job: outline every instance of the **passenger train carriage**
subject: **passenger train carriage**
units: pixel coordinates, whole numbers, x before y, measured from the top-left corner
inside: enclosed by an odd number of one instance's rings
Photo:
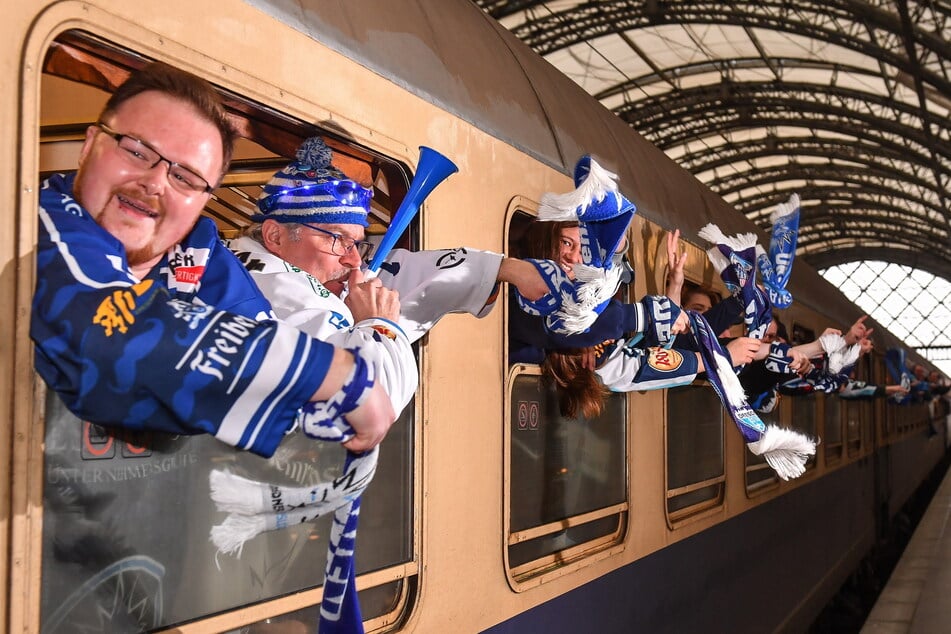
[[[307,136],[320,133],[335,151],[335,166],[374,189],[371,235],[381,236],[419,165],[419,145],[434,147],[460,168],[431,194],[400,244],[413,249],[465,247],[507,252],[545,193],[571,189],[570,170],[579,156],[588,152],[620,176],[620,188],[639,208],[628,237],[637,275],[628,296],[663,292],[666,231],[680,227],[689,243],[688,279],[722,288],[706,259],[697,230],[712,221],[727,233],[759,230],[467,1],[167,0],[163,3],[26,1],[7,5],[1,31],[6,89],[3,93],[0,250],[3,305],[0,399],[9,409],[0,445],[4,510],[2,628],[11,632],[316,632],[329,521],[304,524],[256,537],[238,557],[216,553],[208,529],[222,518],[209,499],[208,474],[215,467],[286,484],[309,484],[339,469],[341,449],[291,435],[270,461],[239,452],[208,437],[159,437],[100,427],[74,418],[33,372],[29,327],[39,184],[45,175],[74,168],[83,135],[116,84],[149,60],[161,60],[207,78],[220,89],[242,135],[231,170],[205,210],[228,236],[247,224],[261,186]],[[450,315],[417,345],[421,390],[383,444],[380,468],[364,500],[357,548],[358,584],[367,632],[803,631],[946,451],[945,431],[931,432],[945,412],[820,396],[782,399],[774,421],[822,439],[803,477],[785,483],[745,448],[709,385],[613,396],[598,420],[563,420],[537,366],[508,364],[506,325],[510,308],[502,300],[485,319]],[[862,313],[803,263],[796,263],[790,288],[796,301],[782,319],[801,340],[853,322]],[[859,378],[885,383],[880,353],[859,365]],[[899,342],[876,327],[879,352]]]

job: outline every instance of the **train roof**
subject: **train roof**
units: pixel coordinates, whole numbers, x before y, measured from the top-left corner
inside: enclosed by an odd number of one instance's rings
[[[437,10],[427,10],[425,3],[371,3],[334,0],[302,3],[286,0],[248,0],[254,6],[457,116],[568,175],[579,156],[588,152],[619,175],[623,191],[638,205],[638,213],[663,226],[697,230],[704,222],[717,222],[725,232],[760,231],[740,214],[552,66],[468,0],[441,0]]]
[[[640,215],[667,229],[680,228],[684,236],[698,244],[705,244],[696,234],[706,223],[716,223],[725,233],[754,232],[767,244],[763,231],[676,163],[468,0],[440,0],[436,10],[421,2],[350,2],[346,0],[295,1],[289,0],[248,0],[249,4],[335,50],[557,170],[569,175],[579,155],[591,153],[606,167],[618,173],[622,190],[637,206]],[[805,262],[796,262],[789,287],[796,300],[835,319],[837,324],[851,323],[862,312]]]

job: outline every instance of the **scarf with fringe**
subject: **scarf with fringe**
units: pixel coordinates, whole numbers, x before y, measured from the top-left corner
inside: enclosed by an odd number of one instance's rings
[[[698,236],[714,244],[707,252],[709,260],[721,277],[731,294],[739,296],[744,308],[744,321],[749,337],[762,339],[772,319],[771,308],[768,296],[755,284],[757,236],[753,233],[739,234],[735,236],[727,236],[714,224],[708,224],[699,231]]]
[[[792,302],[793,298],[786,288],[791,272],[796,250],[800,211],[800,200],[798,194],[793,193],[786,203],[780,203],[771,216],[772,228],[769,250],[768,254],[757,244],[756,251],[760,274],[771,304],[780,309],[788,307]]]
[[[579,158],[574,171],[575,190],[561,194],[545,193],[541,198],[537,222],[574,221],[579,223],[582,263],[573,266],[575,279],[571,281],[561,268],[549,261],[531,260],[547,283],[550,293],[536,302],[528,301],[516,292],[519,307],[529,314],[546,317],[545,324],[549,331],[563,335],[569,335],[587,332],[615,294],[627,272],[616,254],[636,210],[636,206],[619,192],[616,174],[603,168],[589,154]]]
[[[747,446],[755,455],[763,455],[767,462],[783,480],[795,478],[804,473],[806,459],[815,453],[815,441],[799,432],[775,426],[766,426],[746,400],[746,396],[730,360],[703,318],[688,311],[691,317],[691,323],[711,384],[746,441]],[[707,251],[708,257],[731,293],[739,296],[744,307],[744,321],[749,338],[762,339],[772,319],[770,299],[755,283],[757,237],[752,233],[727,236],[714,224],[707,224],[697,235],[716,245]]]
[[[824,353],[824,361],[816,363],[814,368],[802,378],[798,377],[782,383],[779,388],[782,393],[792,395],[800,395],[821,392],[829,394],[833,394],[850,381],[849,377],[855,364],[861,353],[861,345],[857,343],[849,346],[843,336],[833,333],[828,333],[819,337],[819,341]]]
[[[756,455],[762,455],[783,481],[796,478],[805,473],[805,461],[815,453],[815,441],[796,431],[765,424],[746,401],[744,391],[735,373],[728,355],[723,349],[701,314],[691,311],[687,311],[709,381],[744,439],[748,448]]]
[[[211,529],[210,539],[221,552],[239,557],[245,542],[261,533],[313,520],[333,511],[320,614],[319,634],[363,634],[364,630],[355,581],[354,552],[361,496],[375,474],[379,453],[377,447],[360,455],[348,451],[342,474],[335,479],[308,487],[282,486],[251,480],[223,470],[212,470],[210,477],[211,496],[218,510],[229,514],[224,521]],[[343,443],[353,436],[352,427],[341,417],[328,418],[323,403],[309,403],[302,411],[299,421],[308,436],[321,440]]]

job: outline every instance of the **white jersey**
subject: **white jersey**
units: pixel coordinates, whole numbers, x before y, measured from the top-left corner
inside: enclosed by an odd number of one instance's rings
[[[248,236],[225,242],[245,265],[260,289],[269,300],[278,319],[320,340],[345,348],[358,347],[368,352],[397,413],[407,405],[418,387],[418,372],[411,344],[425,334],[444,315],[451,312],[468,312],[478,317],[485,316],[492,308],[492,295],[502,257],[498,254],[463,249],[413,252],[395,249],[378,273],[383,285],[399,292],[401,311],[399,325],[382,318],[372,318],[356,323],[348,306],[311,275],[289,264]]]

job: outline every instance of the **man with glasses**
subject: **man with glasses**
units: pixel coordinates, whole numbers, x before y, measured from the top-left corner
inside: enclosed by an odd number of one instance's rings
[[[375,349],[379,375],[397,413],[410,401],[417,387],[418,375],[410,344],[424,335],[441,317],[450,312],[467,312],[481,318],[491,310],[500,280],[514,284],[523,294],[535,300],[550,291],[532,264],[489,252],[467,249],[412,252],[397,249],[390,253],[377,278],[366,279],[361,267],[374,246],[365,237],[372,191],[359,185],[331,165],[332,152],[319,136],[304,140],[294,160],[267,183],[258,202],[259,212],[241,237],[228,243],[272,304],[278,318],[318,338],[345,347],[359,345],[362,350]]]
[[[235,135],[215,90],[203,80],[163,64],[153,64],[131,75],[111,96],[96,124],[87,129],[76,174],[56,174],[44,182],[40,193],[37,280],[31,323],[36,369],[75,415],[97,424],[182,434],[210,433],[227,443],[268,457],[311,401],[325,401],[319,420],[303,416],[305,432],[332,419],[345,435],[355,434],[344,446],[359,452],[379,444],[396,415],[362,354],[338,349],[273,320],[270,306],[234,255],[220,243],[214,222],[199,215],[230,163]]]

